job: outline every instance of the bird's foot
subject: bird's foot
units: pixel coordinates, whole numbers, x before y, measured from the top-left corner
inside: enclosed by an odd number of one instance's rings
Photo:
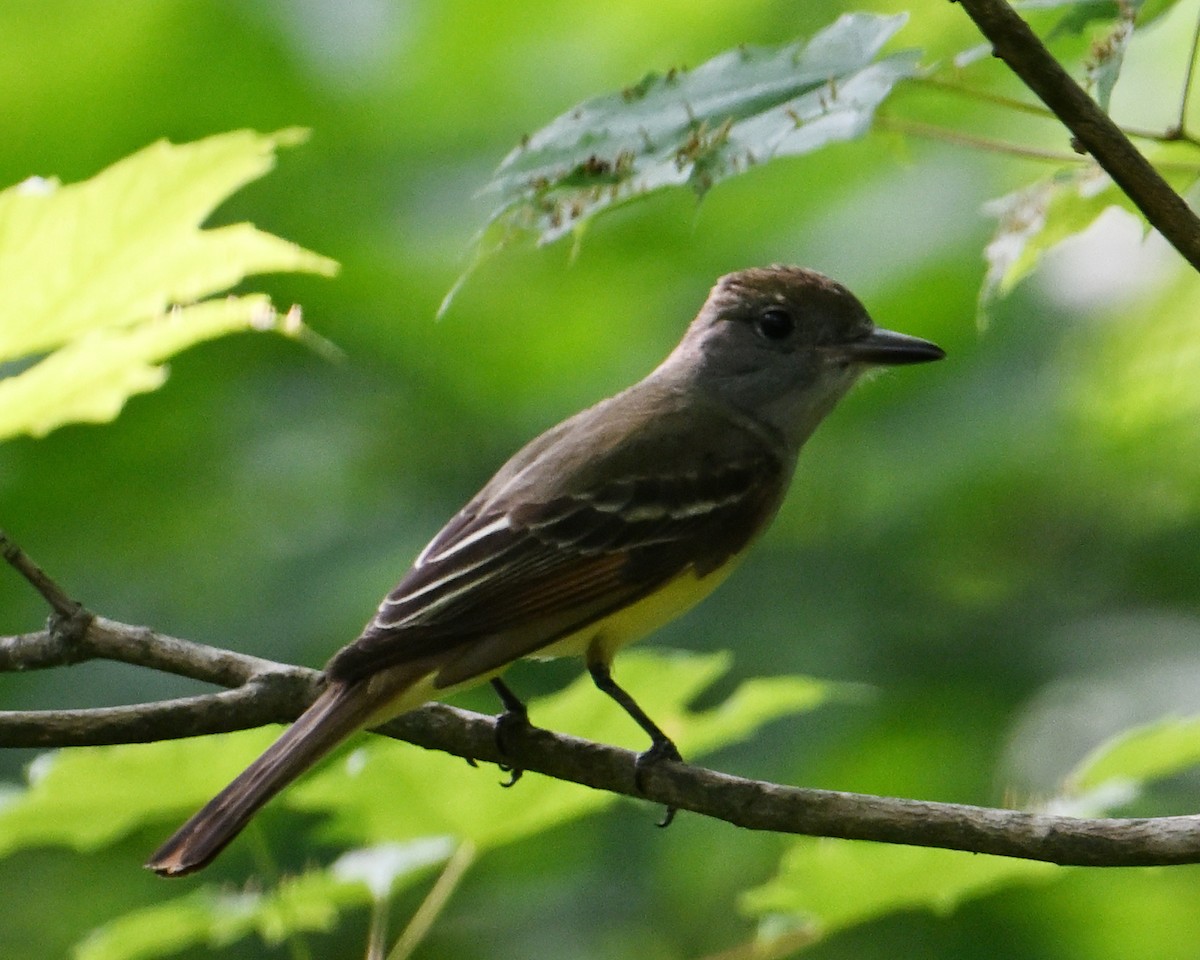
[[[506,710],[496,717],[495,740],[497,749],[502,755],[511,753],[510,746],[522,733],[531,727],[527,713],[522,706],[521,711]],[[524,770],[519,767],[502,762],[497,765],[501,771],[509,774],[509,779],[501,784],[505,788],[511,787],[522,777]]]
[[[504,707],[503,712],[497,715],[495,725],[495,743],[499,753],[508,754],[512,752],[510,748],[514,741],[531,727],[526,706],[502,681],[495,679],[491,682],[500,697]],[[524,770],[516,766],[502,762],[497,765],[501,771],[509,774],[509,779],[501,784],[505,788],[511,787],[522,777]]]
[[[664,761],[683,763],[682,757],[674,742],[664,736],[662,739],[656,739],[649,749],[639,754],[635,762],[635,785],[640,792],[645,793],[645,777],[653,767]],[[677,809],[669,805],[664,808],[663,818],[656,825],[662,829],[668,826],[673,822]]]

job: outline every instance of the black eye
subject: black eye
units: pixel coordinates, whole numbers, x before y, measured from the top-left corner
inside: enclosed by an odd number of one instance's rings
[[[789,311],[781,307],[771,307],[762,311],[756,322],[756,328],[761,335],[769,340],[778,341],[786,338],[795,330],[795,322]]]

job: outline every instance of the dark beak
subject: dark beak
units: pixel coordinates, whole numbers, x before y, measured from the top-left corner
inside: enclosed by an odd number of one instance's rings
[[[842,345],[840,349],[849,361],[874,365],[904,365],[940,360],[946,355],[942,349],[930,341],[884,329],[877,328],[862,338]]]

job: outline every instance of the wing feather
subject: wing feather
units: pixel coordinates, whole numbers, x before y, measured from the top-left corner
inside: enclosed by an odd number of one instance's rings
[[[527,502],[476,512],[466,508],[435,538],[403,580],[389,593],[359,639],[338,653],[326,667],[331,676],[349,681],[391,666],[435,655],[470,664],[473,672],[461,678],[451,669],[456,682],[529,654],[655,591],[690,567],[703,575],[721,566],[732,555],[740,552],[778,506],[786,478],[777,460],[766,456],[712,470],[661,477],[624,477],[583,493],[560,495],[542,503]],[[474,657],[466,649],[473,644],[480,648]]]

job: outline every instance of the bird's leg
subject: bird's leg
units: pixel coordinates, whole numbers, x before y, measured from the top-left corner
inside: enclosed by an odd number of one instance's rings
[[[503,755],[509,752],[507,744],[511,743],[512,736],[518,731],[529,727],[528,710],[523,701],[499,678],[493,678],[490,682],[502,702],[504,709],[502,713],[497,716],[495,737],[497,748]],[[502,771],[510,774],[510,779],[501,785],[509,788],[520,779],[524,771],[514,766],[502,763],[498,765]]]
[[[639,790],[644,792],[644,775],[649,768],[664,760],[682,762],[682,758],[675,744],[635,701],[613,678],[608,663],[592,660],[588,665],[588,670],[597,688],[617,702],[625,711],[651,738],[651,747],[637,756],[635,767],[635,784]],[[676,812],[675,808],[668,806],[659,827],[667,827],[672,821]]]

